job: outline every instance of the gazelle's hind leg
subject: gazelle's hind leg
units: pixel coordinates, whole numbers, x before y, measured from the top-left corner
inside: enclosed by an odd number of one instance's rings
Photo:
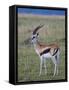
[[[55,57],[57,66],[56,75],[58,75],[58,56],[56,55]]]
[[[52,58],[52,60],[55,66],[54,71],[54,75],[53,76],[57,75],[55,74],[58,73],[58,68],[57,61],[54,55]]]
[[[60,62],[60,52],[59,50],[55,57],[57,62],[57,76],[58,74],[58,70]]]

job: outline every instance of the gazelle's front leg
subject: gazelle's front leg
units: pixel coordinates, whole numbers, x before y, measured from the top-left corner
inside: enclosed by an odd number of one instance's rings
[[[39,77],[41,74],[42,70],[43,58],[44,57],[40,57],[40,70]]]
[[[45,74],[47,74],[47,70],[46,63],[46,59],[44,57],[44,64],[45,70]]]

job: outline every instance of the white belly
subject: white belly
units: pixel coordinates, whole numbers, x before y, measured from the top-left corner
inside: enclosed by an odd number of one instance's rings
[[[51,58],[52,57],[50,53],[45,54],[41,55],[45,58]]]

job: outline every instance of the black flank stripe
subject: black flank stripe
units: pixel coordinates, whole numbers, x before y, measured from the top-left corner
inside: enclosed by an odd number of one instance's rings
[[[57,53],[58,49],[55,49],[57,50],[53,53],[52,57],[53,56]]]
[[[48,53],[50,50],[50,48],[46,49],[42,52],[39,54],[42,55]]]

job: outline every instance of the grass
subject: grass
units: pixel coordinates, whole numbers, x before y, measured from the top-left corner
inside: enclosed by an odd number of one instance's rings
[[[34,81],[43,80],[56,80],[65,79],[65,17],[63,16],[40,16],[38,17],[34,15],[18,15],[18,82]],[[34,31],[32,30],[37,26],[41,24],[44,24],[44,27],[43,28],[39,30],[39,36],[40,34],[39,38],[40,42],[42,42],[46,44],[54,43],[58,43],[59,46],[61,51],[60,60],[59,71],[59,75],[58,75],[54,77],[53,76],[53,72],[54,66],[51,60],[49,58],[46,63],[47,65],[47,75],[45,75],[44,70],[43,68],[42,73],[42,74],[43,75],[39,76],[39,70],[40,60],[36,53],[35,53],[34,49],[32,45],[29,46],[24,44],[24,40],[26,40],[26,39],[31,37],[32,32],[27,32],[30,30]]]

